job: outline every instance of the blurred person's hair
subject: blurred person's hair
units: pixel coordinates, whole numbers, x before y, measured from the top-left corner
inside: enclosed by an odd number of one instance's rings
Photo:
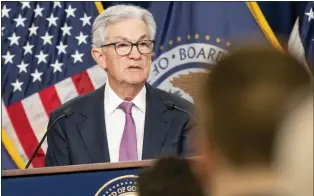
[[[138,180],[137,178],[138,192],[139,196],[192,196],[202,196],[204,195],[200,185],[198,181],[193,174],[188,160],[183,158],[173,157],[165,157],[158,160],[154,163],[152,167],[147,168],[140,174]]]
[[[301,102],[288,113],[276,138],[276,149],[274,157],[276,168],[279,170],[285,186],[289,189],[292,196],[313,196],[313,123],[314,119],[313,110],[313,90]]]
[[[262,46],[260,47],[249,47],[233,51],[218,63],[210,72],[204,86],[204,94],[203,99],[204,106],[202,109],[205,115],[204,124],[206,140],[212,149],[223,157],[230,164],[234,167],[244,167],[249,165],[256,164],[267,166],[271,166],[274,139],[285,110],[286,100],[291,99],[292,95],[301,88],[308,87],[312,80],[311,76],[301,64],[291,56],[282,52],[268,47]]]

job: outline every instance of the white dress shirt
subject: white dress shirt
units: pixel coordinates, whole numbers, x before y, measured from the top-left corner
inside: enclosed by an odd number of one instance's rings
[[[106,130],[108,145],[109,150],[110,162],[119,162],[119,154],[120,144],[124,129],[125,121],[125,114],[123,110],[118,107],[123,101],[111,88],[107,80],[105,88],[105,103],[104,103]],[[137,146],[138,160],[142,160],[142,154],[144,134],[145,115],[146,109],[146,87],[144,86],[141,90],[131,102],[134,104],[132,108],[132,114],[135,124],[136,128]]]

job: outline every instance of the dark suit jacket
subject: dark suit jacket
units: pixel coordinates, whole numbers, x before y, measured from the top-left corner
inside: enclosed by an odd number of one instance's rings
[[[105,85],[88,94],[75,98],[66,103],[59,108],[52,112],[50,116],[49,125],[68,108],[71,108],[75,113],[68,118],[64,118],[59,120],[48,133],[47,139],[48,141],[48,147],[46,155],[46,166],[55,166],[110,162],[106,131],[104,109],[104,93]],[[146,90],[146,109],[144,131],[144,139],[143,144],[142,159],[154,159],[159,157],[172,155],[185,156],[189,156],[193,151],[188,144],[188,134],[194,124],[187,115],[179,111],[166,109],[165,101],[171,101],[177,106],[188,111],[193,108],[191,103],[179,97],[158,89],[152,87],[146,83],[147,92]]]

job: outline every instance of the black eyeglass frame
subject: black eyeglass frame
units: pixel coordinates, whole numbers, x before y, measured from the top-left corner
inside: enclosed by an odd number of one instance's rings
[[[122,43],[120,42],[115,42],[107,44],[102,45],[100,46],[101,48],[109,46],[114,46],[114,47],[116,54],[118,54],[120,56],[128,56],[132,51],[134,46],[136,46],[137,49],[139,53],[143,55],[148,54],[154,53],[153,52],[154,45],[152,48],[152,51],[148,53],[143,53],[139,50],[138,45],[140,42],[147,41],[151,41],[153,45],[155,44],[155,40],[140,40],[140,41],[133,43],[134,42],[124,41],[131,44],[131,48],[129,52],[130,53],[128,53],[124,55],[120,55],[117,51],[116,46],[118,43]]]

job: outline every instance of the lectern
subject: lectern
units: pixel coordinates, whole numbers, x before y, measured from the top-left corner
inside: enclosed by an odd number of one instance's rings
[[[44,196],[90,196],[94,195],[105,196],[117,196],[121,195],[126,196],[132,196],[136,195],[136,180],[137,176],[144,168],[149,166],[152,164],[152,160],[146,160],[144,161],[113,163],[89,164],[84,165],[64,166],[57,167],[41,168],[22,170],[10,170],[2,171],[2,195],[7,196]]]

